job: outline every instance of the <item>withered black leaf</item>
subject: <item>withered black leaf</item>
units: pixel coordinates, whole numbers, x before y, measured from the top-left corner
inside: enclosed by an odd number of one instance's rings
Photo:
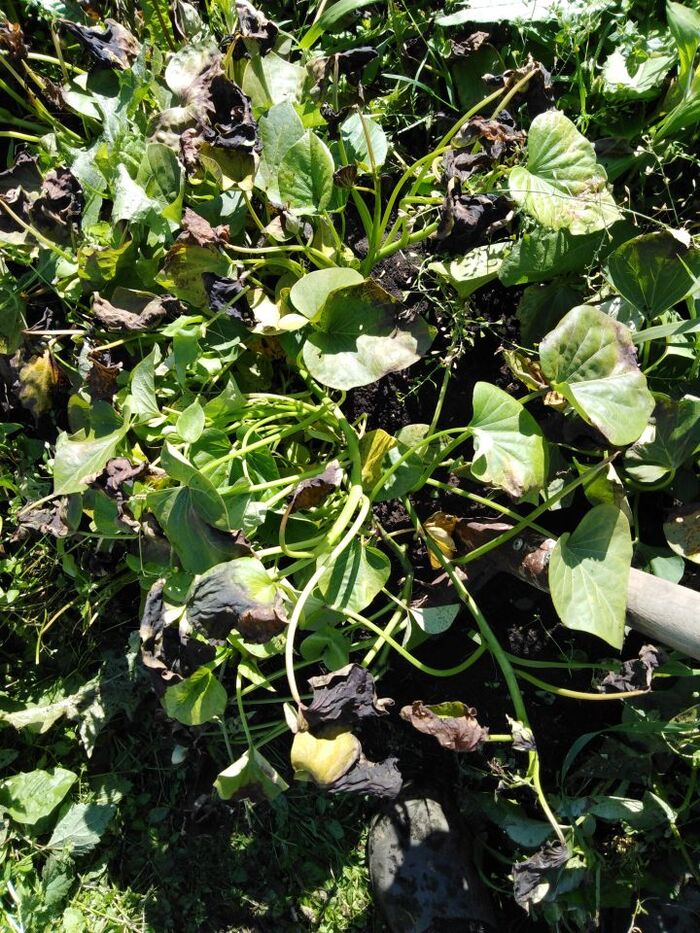
[[[527,63],[518,69],[510,69],[499,75],[486,74],[482,77],[488,87],[509,90],[530,72],[534,72],[525,86],[515,97],[511,103],[514,108],[525,102],[529,115],[533,118],[539,114],[550,109],[554,106],[554,99],[551,75],[542,64],[533,60],[529,54]]]
[[[244,639],[253,643],[265,643],[284,630],[287,620],[281,593],[277,591],[273,604],[258,602],[244,587],[235,574],[236,559],[214,567],[195,582],[188,598],[187,614],[192,627],[214,643],[221,643],[235,627]],[[238,531],[238,544],[236,557],[251,556],[252,550],[244,535]]]
[[[17,528],[12,538],[12,542],[20,542],[25,540],[33,534],[43,535],[47,534],[58,539],[66,537],[77,528],[76,518],[71,507],[71,497],[63,497],[44,507],[25,510],[19,514]],[[80,509],[77,509],[77,521],[79,521]]]
[[[216,652],[214,647],[180,633],[178,626],[166,624],[163,592],[165,581],[161,579],[153,584],[146,598],[140,626],[141,654],[142,662],[149,670],[156,692],[161,696],[168,686],[189,676],[201,666],[214,659]]]
[[[317,476],[304,480],[298,484],[293,493],[289,511],[292,513],[320,505],[338,488],[342,479],[343,472],[338,461],[333,459],[322,473]]]
[[[106,18],[104,31],[94,27],[85,27],[79,24],[64,19],[59,21],[63,28],[77,38],[80,43],[98,64],[109,67],[115,67],[126,70],[139,53],[141,48],[137,39],[124,27],[114,20]]]
[[[386,715],[393,702],[390,698],[377,699],[373,676],[365,669],[353,663],[327,675],[310,678],[308,682],[313,691],[312,703],[308,706],[302,706],[302,713],[311,730],[332,724],[352,725],[368,718]]]
[[[465,181],[474,173],[488,170],[493,162],[485,150],[474,153],[451,149],[443,155],[443,180],[447,182],[455,179],[461,182]]]
[[[17,154],[14,165],[0,173],[0,194],[6,195],[11,191],[20,187],[29,192],[37,191],[41,183],[41,176],[37,164],[37,157],[28,153],[25,149]]]
[[[121,363],[111,363],[108,359],[108,354],[104,354],[99,351],[92,351],[89,355],[91,364],[86,381],[91,397],[95,401],[101,400],[106,401],[111,401],[117,389],[117,380],[122,368]]]
[[[651,690],[653,671],[663,663],[663,655],[655,645],[645,645],[640,649],[638,658],[625,661],[622,665],[621,672],[609,672],[601,683],[599,689],[605,693]]]
[[[95,321],[103,328],[112,331],[142,332],[154,328],[166,314],[166,309],[161,298],[147,293],[120,288],[115,290],[112,303],[94,291],[91,310]]]
[[[481,727],[476,718],[476,710],[460,702],[448,702],[432,706],[425,706],[422,701],[415,701],[410,706],[402,707],[400,716],[420,732],[433,736],[441,746],[450,750],[470,752],[478,749],[488,736],[488,729]]]
[[[336,74],[351,79],[358,79],[363,69],[378,56],[377,50],[370,47],[359,47],[353,49],[318,58],[311,62],[310,68],[317,84],[323,86],[327,82],[335,79]]]
[[[232,57],[237,60],[247,55],[246,40],[254,42],[257,47],[258,54],[264,55],[273,48],[279,31],[277,26],[266,18],[264,14],[246,0],[237,0],[236,7],[238,18],[239,31],[225,38],[222,43],[222,48],[226,49],[232,46]]]
[[[329,136],[333,139],[337,138],[339,125],[345,120],[350,111],[350,107],[341,107],[336,111],[328,103],[323,103],[320,108],[320,112],[327,124]]]
[[[348,77],[356,76],[371,62],[378,57],[378,53],[376,49],[368,46],[364,46],[337,53],[331,57],[338,66],[338,74]]]
[[[26,224],[31,224],[30,207],[30,201],[22,188],[17,187],[0,196],[0,231],[4,234],[23,234],[26,229],[16,218]]]
[[[220,276],[213,273],[205,272],[202,276],[202,280],[207,297],[210,310],[217,313],[224,311],[229,317],[233,318],[250,327],[255,325],[255,316],[243,298],[245,287],[240,280]]]
[[[394,798],[402,791],[403,779],[398,767],[398,760],[393,756],[378,762],[370,762],[362,752],[356,763],[343,775],[327,788],[329,793],[340,793],[345,792],[366,794],[382,798]]]
[[[358,174],[358,170],[355,164],[341,166],[336,170],[333,177],[335,185],[341,189],[350,189],[354,187]]]
[[[553,872],[560,868],[567,862],[571,855],[569,849],[560,843],[550,843],[545,845],[529,858],[513,865],[514,898],[519,905],[528,911],[532,903],[531,894],[545,880],[548,872]]]
[[[467,250],[479,245],[488,239],[492,228],[505,218],[510,211],[506,199],[493,195],[478,195],[459,194],[456,190],[448,193],[441,208],[439,226],[435,236],[449,250]]]
[[[79,226],[83,208],[83,192],[78,180],[67,167],[60,167],[49,172],[44,179],[39,196],[31,207],[32,221],[39,231],[50,235],[60,242],[67,242]]]
[[[461,129],[457,140],[458,144],[468,144],[478,140],[486,153],[492,160],[497,161],[504,155],[511,152],[525,141],[525,134],[508,123],[501,119],[487,119],[483,117],[477,116],[470,119],[465,126]]]
[[[235,83],[224,74],[220,58],[216,60],[196,78],[187,94],[188,101],[194,108],[200,122],[200,135],[203,140],[213,146],[231,150],[240,150],[250,152],[259,150],[260,146],[256,122],[253,118],[250,100]]]

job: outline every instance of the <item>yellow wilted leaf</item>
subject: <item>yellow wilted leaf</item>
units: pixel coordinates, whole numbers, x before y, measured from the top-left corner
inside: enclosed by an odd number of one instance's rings
[[[58,381],[58,370],[48,349],[42,355],[35,357],[23,366],[19,373],[19,380],[20,384],[19,397],[24,407],[28,409],[36,417],[49,411],[51,407],[53,391]]]
[[[437,545],[442,553],[450,560],[454,557],[456,546],[452,535],[458,521],[457,517],[443,512],[435,512],[422,524],[425,530]],[[431,551],[429,551],[430,564],[433,569],[439,569],[441,564]]]
[[[384,457],[397,443],[395,438],[382,429],[377,429],[369,432],[360,439],[360,452],[362,464],[362,471],[361,475],[363,487],[366,492],[371,491],[379,479],[382,472],[381,465]]]
[[[321,736],[317,737],[308,732],[298,732],[294,738],[291,751],[291,763],[297,779],[308,780],[309,777],[322,787],[332,784],[346,773],[359,758],[361,751],[360,741],[350,732],[341,727],[328,730]]]

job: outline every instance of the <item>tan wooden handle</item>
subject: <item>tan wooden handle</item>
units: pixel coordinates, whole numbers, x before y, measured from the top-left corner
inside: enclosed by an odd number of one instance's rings
[[[695,659],[700,660],[700,593],[636,569],[632,569],[629,577],[627,610],[630,627],[648,636]]]

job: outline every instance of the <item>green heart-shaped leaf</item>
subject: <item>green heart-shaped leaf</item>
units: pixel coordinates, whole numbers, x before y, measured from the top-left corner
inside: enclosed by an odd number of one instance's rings
[[[543,372],[555,391],[563,395],[582,418],[594,426],[615,446],[624,446],[638,439],[645,427],[654,405],[654,399],[638,366],[629,330],[593,306],[583,305],[572,309],[540,343],[540,358]]]
[[[278,181],[278,172],[282,159],[289,150],[304,134],[304,125],[290,101],[285,101],[270,108],[267,114],[260,119],[259,130],[262,149],[254,184],[266,192],[271,201],[281,203]]]
[[[303,348],[304,363],[313,377],[326,386],[345,390],[372,383],[391,372],[402,370],[416,362],[428,350],[435,332],[419,316],[407,324],[397,324],[396,314],[399,308],[398,302],[373,280],[369,279],[364,282],[339,289],[331,293],[317,322],[318,330],[309,336]]]
[[[626,452],[624,464],[626,472],[636,481],[642,483],[657,483],[666,476],[670,479],[675,471],[700,450],[700,401],[690,398],[675,401],[667,396],[658,397],[653,414],[653,424],[649,425],[638,442]]]
[[[163,706],[168,716],[188,726],[200,725],[224,714],[227,701],[226,691],[214,674],[206,667],[200,667],[192,675],[181,682],[167,688],[163,698]]]
[[[333,564],[327,566],[319,582],[319,589],[327,605],[342,612],[345,608],[359,613],[369,605],[389,579],[391,568],[390,562],[384,553],[374,548],[363,546],[356,538]]]
[[[608,261],[608,275],[615,289],[650,320],[672,307],[691,291],[700,273],[700,250],[690,249],[668,231],[641,235],[623,244],[612,253]]]
[[[288,149],[280,164],[278,173],[279,191],[282,202],[299,214],[313,214],[321,212],[329,206],[333,191],[334,162],[331,153],[318,136],[308,130],[297,142]]]
[[[593,145],[581,135],[574,125],[563,113],[551,110],[537,116],[531,125],[528,140],[528,158],[526,167],[517,166],[510,172],[509,185],[511,196],[519,206],[543,225],[555,229],[567,228],[572,234],[585,234],[608,227],[621,217],[608,188],[606,171],[597,162]]]
[[[473,415],[470,427],[473,433],[475,453],[471,468],[472,474],[482,482],[489,483],[503,489],[516,499],[544,487],[547,458],[547,445],[538,424],[522,405],[504,391],[489,383],[480,382],[474,387],[473,402]]]
[[[550,592],[557,614],[567,628],[589,632],[603,639],[616,648],[620,648],[623,643],[628,580],[632,556],[632,545],[629,524],[624,515],[612,505],[603,504],[595,507],[584,517],[573,533],[562,534],[551,553],[548,576]]]

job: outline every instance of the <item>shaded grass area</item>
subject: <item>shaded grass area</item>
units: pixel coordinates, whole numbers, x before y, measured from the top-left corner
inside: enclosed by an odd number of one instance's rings
[[[383,930],[373,912],[364,858],[370,805],[359,799],[326,797],[305,785],[296,785],[274,803],[221,802],[212,788],[212,779],[226,752],[216,730],[184,730],[168,720],[138,665],[130,710],[115,713],[98,737],[90,758],[80,743],[79,722],[62,719],[41,734],[41,724],[18,731],[4,724],[0,733],[0,774],[61,766],[79,774],[78,797],[81,803],[112,802],[117,810],[99,844],[87,854],[60,859],[45,848],[50,833],[13,824],[6,816],[0,827],[0,929],[33,931],[218,931]],[[109,583],[83,594],[45,631],[46,621],[76,596],[76,581],[63,576],[47,557],[45,542],[40,540],[0,560],[0,666],[6,693],[0,693],[0,710],[18,706],[23,693],[52,702],[92,676],[108,650],[121,655],[138,619],[138,589],[128,586],[103,605],[99,595]],[[269,747],[270,760],[285,771],[289,740],[284,737]],[[38,666],[35,662],[37,640],[42,639]]]

